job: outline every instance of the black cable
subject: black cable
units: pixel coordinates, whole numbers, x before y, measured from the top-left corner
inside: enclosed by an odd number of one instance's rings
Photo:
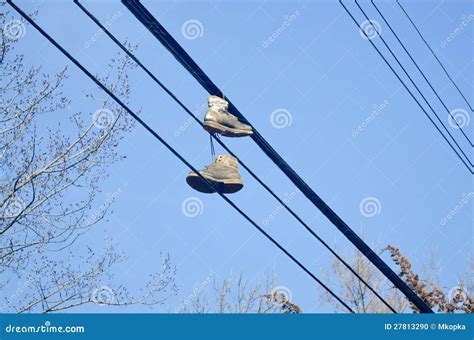
[[[470,144],[472,148],[474,145],[469,138],[457,121],[452,115],[451,112],[446,105],[424,73],[418,65],[412,56],[403,43],[400,39],[384,16],[375,3],[374,0],[371,0],[372,5],[374,6],[377,11],[389,28],[397,40],[409,57],[430,87],[449,115],[458,127],[463,135],[467,140]]]
[[[472,168],[474,165],[470,160],[456,140],[452,135],[449,130],[445,125],[424,95],[404,67],[393,51],[382,36],[378,29],[373,25],[368,16],[359,3],[358,0],[355,0],[355,2],[358,7],[363,14],[366,19],[371,25],[385,46],[389,51],[410,81],[420,95],[431,110],[437,119],[439,123],[440,123],[459,149],[464,156],[467,160]],[[451,147],[455,150],[451,143],[448,142]],[[445,136],[443,133],[443,137],[447,140]],[[455,153],[461,158],[457,152]]]
[[[269,187],[236,155],[214,134],[209,132],[211,140],[211,147],[213,139],[219,143],[226,151],[238,160],[242,167],[246,169],[253,178],[291,214],[297,221],[305,227],[307,231],[321,243],[325,247],[348,269],[393,312],[397,313],[395,309],[381,296],[376,291],[371,285],[367,282],[343,259],[315,232]],[[189,115],[200,125],[203,126],[203,123],[177,98],[175,94],[170,91],[136,56],[121,43],[118,40],[105,26],[101,24],[99,20],[77,0],[73,2],[112,40],[124,52],[144,71]]]
[[[416,85],[406,70],[395,55],[391,49],[382,37],[375,26],[370,22],[370,20],[358,3],[357,0],[354,1],[369,22],[375,30],[380,38],[397,62],[424,100],[440,122],[442,126],[443,126],[459,148],[461,152],[466,158],[469,163],[468,165],[451,143],[442,132],[430,116],[404,82],[380,51],[372,41],[371,39],[367,39],[370,43],[376,50],[398,79],[416,102],[423,111],[433,125],[456,154],[466,167],[467,167],[471,174],[474,174],[471,162],[462,149],[457,143],[453,136],[451,135],[427,100],[420,90]],[[360,29],[359,25],[355,19],[350,13],[340,0],[340,2]],[[365,34],[366,34],[364,30],[360,30]]]
[[[351,243],[355,245],[360,252],[383,273],[384,276],[388,279],[422,312],[431,313],[433,312],[419,296],[411,290],[408,286],[375,252],[341,219],[302,179],[286,162],[260,134],[254,127],[253,134],[251,137],[260,148],[296,186],[335,226]],[[177,42],[145,7],[135,0],[122,0],[122,2],[128,9],[168,50],[211,95],[217,95],[222,96],[222,92],[219,89]],[[238,109],[232,103],[228,96],[226,99],[229,103],[229,111],[236,116],[244,123],[251,125]]]
[[[214,184],[201,175],[199,171],[197,170],[158,134],[138,116],[113,93],[93,75],[38,25],[25,13],[10,0],[6,1],[27,21],[72,62],[95,83],[126,111],[143,127],[157,139],[174,155],[192,171],[196,173],[212,187],[216,189]],[[221,192],[216,190],[218,194],[241,215],[294,262],[319,284],[348,310],[352,313],[354,312],[342,299],[321,281],[308,269],[267,233],[255,222],[234,203]]]
[[[474,112],[474,108],[471,106],[469,102],[460,89],[448,72],[442,63],[428,43],[425,39],[416,25],[398,0],[395,2],[398,2],[397,3],[411,23],[425,44],[431,52],[451,82],[457,90],[467,104],[469,106],[470,110]]]

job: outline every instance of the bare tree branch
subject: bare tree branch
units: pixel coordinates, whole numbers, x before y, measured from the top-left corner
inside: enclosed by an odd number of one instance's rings
[[[40,67],[27,65],[25,55],[14,55],[15,45],[21,41],[8,36],[3,29],[0,44],[0,166],[0,287],[14,289],[14,284],[22,283],[12,296],[4,296],[2,310],[22,313],[37,312],[47,313],[65,310],[88,304],[123,306],[138,304],[152,306],[160,304],[175,292],[174,271],[168,256],[164,257],[162,271],[152,275],[142,294],[132,294],[123,286],[111,283],[109,269],[125,260],[111,248],[106,249],[104,254],[95,254],[92,250],[70,251],[73,243],[105,217],[120,188],[105,200],[99,199],[100,184],[107,176],[109,166],[123,158],[118,151],[119,143],[134,126],[133,119],[107,95],[100,96],[101,90],[85,93],[87,112],[73,112],[74,102],[69,99],[64,89],[68,82],[67,68],[60,69],[56,74],[43,74]],[[126,102],[130,92],[128,73],[134,66],[127,56],[119,55],[98,78],[116,95]],[[11,23],[26,25],[5,11],[5,1],[0,0],[0,29]],[[72,263],[82,263],[77,268]],[[112,294],[112,299],[102,299]]]

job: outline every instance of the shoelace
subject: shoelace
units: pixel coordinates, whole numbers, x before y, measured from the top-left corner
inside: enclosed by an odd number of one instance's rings
[[[213,136],[217,138],[218,139],[220,139],[220,136],[216,133],[210,133],[210,145],[212,161],[216,160],[215,159],[215,149],[214,145]]]

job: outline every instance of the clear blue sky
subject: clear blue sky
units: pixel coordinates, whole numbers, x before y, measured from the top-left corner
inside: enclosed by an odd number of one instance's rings
[[[472,254],[472,199],[446,224],[440,222],[473,188],[470,174],[367,41],[363,39],[352,21],[337,1],[144,1],[147,7],[260,132],[316,192],[370,245],[379,249],[389,244],[399,247],[412,261],[417,271],[434,251],[440,267],[441,284],[448,289],[457,285],[458,274],[467,272]],[[138,126],[120,145],[120,151],[129,158],[109,168],[112,175],[103,185],[103,196],[121,189],[109,220],[102,222],[80,242],[100,251],[107,235],[129,259],[116,270],[118,280],[134,289],[143,285],[149,272],[159,271],[159,252],[169,253],[177,269],[179,296],[184,298],[212,272],[219,279],[244,271],[252,281],[274,267],[280,284],[291,288],[294,300],[307,312],[328,311],[327,306],[317,305],[318,293],[312,280],[260,234],[218,196],[197,193],[187,186],[185,179],[188,169]],[[408,2],[405,6],[464,93],[474,106],[473,19],[459,30],[463,17],[474,14],[473,2],[467,1],[426,1]],[[85,4],[102,22],[116,16],[109,29],[119,38],[139,45],[137,55],[192,111],[206,103],[207,93],[119,2],[88,0]],[[141,116],[196,167],[201,168],[211,161],[208,135],[138,68],[130,74],[132,87],[131,108],[143,110]],[[37,22],[94,73],[101,73],[118,49],[76,6],[71,1],[41,2]],[[397,6],[391,3],[380,3],[380,7],[449,107],[463,109],[472,114]],[[265,229],[318,275],[329,268],[330,254],[284,211],[280,211]],[[296,189],[249,138],[224,140],[262,179],[283,196]],[[346,258],[353,256],[353,247],[302,194],[297,194],[289,203],[314,229]],[[362,2],[369,16],[380,23],[383,36],[396,52],[444,122],[472,159],[472,150],[459,131],[450,127],[446,113],[369,2]],[[260,224],[279,205],[242,169],[245,186],[242,191],[229,197]],[[18,48],[27,54],[26,63],[42,65],[45,72],[58,70],[69,61],[29,26]],[[74,65],[69,66],[70,77],[64,91],[73,99],[71,106],[88,119],[98,108],[81,97],[84,91],[94,89],[92,84]],[[183,200],[197,196],[203,203],[202,215],[186,217],[181,210]],[[375,197],[381,203],[379,213],[372,217],[363,216],[359,204],[366,197]],[[200,21],[203,34],[195,39],[186,39],[182,32],[183,23],[191,19]],[[278,129],[271,125],[271,113],[283,108],[291,114],[291,125]],[[21,7],[30,12],[39,5],[36,1],[23,1]],[[114,311],[105,307],[90,306],[80,311],[100,312]],[[366,20],[354,4],[351,9],[360,22]],[[374,117],[361,132],[353,133],[370,116]],[[456,30],[455,37],[443,48],[441,43]],[[474,125],[472,121],[464,130],[472,137]],[[264,43],[274,32],[278,36],[268,46]],[[146,308],[132,307],[121,311],[150,311]],[[374,107],[385,103],[384,108],[374,115]],[[379,38],[373,41],[388,55]],[[286,26],[285,16],[295,15]],[[176,136],[181,126],[187,127]]]

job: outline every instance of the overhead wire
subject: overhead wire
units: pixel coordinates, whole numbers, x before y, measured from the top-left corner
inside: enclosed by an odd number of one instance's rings
[[[389,50],[390,54],[391,54],[417,91],[424,101],[428,106],[435,116],[441,125],[451,138],[462,154],[466,159],[469,163],[470,167],[468,168],[471,172],[474,165],[454,137],[450,132],[424,95],[398,58],[382,36],[381,32],[373,24],[364,10],[360,5],[358,0],[354,0],[356,4],[366,19],[375,30],[380,38],[385,47]],[[448,144],[455,150],[451,143]],[[458,152],[455,153],[462,159]],[[447,140],[447,139],[443,133],[443,137]]]
[[[419,66],[397,34],[387,20],[373,0],[370,0],[372,4],[389,28],[397,40],[409,57],[430,87],[447,112],[449,117],[452,119],[463,135],[467,140],[472,147],[474,145],[463,129],[459,124],[440,96]]]
[[[399,1],[397,0],[397,3],[404,13],[405,15],[408,19],[417,32],[420,37],[431,52],[445,73],[448,78],[457,90],[458,92],[462,97],[470,109],[470,110],[474,112],[474,109],[469,102],[447,70],[443,64],[434,51],[428,43],[417,26]]]
[[[261,233],[304,271],[315,281],[350,312],[355,313],[341,298],[318,278],[305,266],[288,251],[266,232],[233,202],[217,189],[213,183],[209,181],[204,177],[182,156],[155,131],[124,103],[100,81],[93,75],[77,60],[49,35],[33,20],[24,12],[11,0],[6,1],[29,23],[44,37],[74,64],[120,106],[128,113],[144,128],[154,137],[158,140],[175,156],[192,171],[193,171],[211,187],[215,189],[218,194],[233,208],[243,217],[249,222]]]
[[[372,46],[377,52],[384,61],[400,82],[417,104],[422,110],[429,120],[441,135],[462,162],[464,164],[471,174],[474,174],[474,170],[472,168],[464,159],[454,147],[451,143],[446,137],[420,102],[408,87],[385,57],[363,29],[360,28],[360,26],[355,18],[341,0],[338,1],[343,7],[352,19],[357,26],[365,35],[367,39]],[[375,26],[371,23],[374,28],[377,33],[378,31]],[[468,161],[470,163],[469,158]]]
[[[253,126],[253,133],[251,137],[260,148],[297,187],[332,223],[369,261],[377,267],[384,276],[388,279],[422,312],[429,313],[433,312],[429,306],[414,292],[410,288],[348,225],[319,197],[287,163],[273,148]],[[221,91],[204,72],[179,44],[144,6],[139,1],[133,0],[122,0],[122,2],[127,8],[175,58],[211,95],[222,95]],[[248,124],[252,126],[239,110],[234,106],[230,99],[226,95],[226,98],[229,103],[229,112],[238,117],[241,122]]]
[[[227,147],[225,143],[220,140],[216,134],[206,131],[210,134],[211,148],[211,153],[215,153],[212,141],[214,140],[226,150],[231,155],[236,158],[245,170],[247,170],[252,177],[273,197],[315,238],[327,249],[378,298],[391,311],[396,313],[396,310],[358,273],[328,244],[305,222],[287,205],[285,201],[281,198],[266,184],[236,155]],[[198,119],[192,111],[183,104],[181,100],[160,81],[153,72],[152,72],[126,47],[78,0],[74,0],[74,2],[100,29],[125,53],[157,84],[190,116],[202,127],[203,125],[202,121]]]

